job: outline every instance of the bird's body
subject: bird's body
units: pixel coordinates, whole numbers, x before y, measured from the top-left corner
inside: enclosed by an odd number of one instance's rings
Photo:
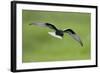
[[[57,32],[49,32],[47,33],[54,37],[61,39],[63,38],[55,33]]]
[[[62,30],[58,30],[54,33],[56,33],[56,35],[63,37],[64,36],[64,32]]]
[[[54,37],[61,39],[63,38],[65,32],[66,33],[70,35],[70,36],[81,44],[82,47],[83,45],[83,44],[79,36],[71,29],[69,29],[61,30],[57,28],[53,25],[50,23],[38,22],[34,22],[29,25],[36,25],[44,27],[47,27],[54,30],[54,32],[48,32],[48,34],[52,35]]]

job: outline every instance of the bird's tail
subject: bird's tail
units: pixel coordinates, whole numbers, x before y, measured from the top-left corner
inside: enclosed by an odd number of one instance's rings
[[[62,37],[55,34],[57,33],[53,32],[48,32],[48,34],[56,38],[62,39]]]

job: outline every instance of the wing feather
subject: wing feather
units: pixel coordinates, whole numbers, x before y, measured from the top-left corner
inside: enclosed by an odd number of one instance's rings
[[[34,22],[28,25],[35,25],[43,27],[47,27],[56,31],[57,29],[54,25],[50,23],[38,22]]]
[[[82,47],[83,45],[83,44],[79,36],[71,29],[66,29],[68,30],[64,30],[64,32],[68,33],[72,38],[79,42]]]

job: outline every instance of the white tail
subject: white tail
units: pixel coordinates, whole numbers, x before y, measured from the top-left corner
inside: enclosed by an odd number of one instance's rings
[[[49,32],[47,33],[54,37],[61,39],[62,39],[62,37],[55,34],[55,32]]]

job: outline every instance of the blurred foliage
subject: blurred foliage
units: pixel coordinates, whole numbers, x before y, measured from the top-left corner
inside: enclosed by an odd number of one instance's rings
[[[89,59],[91,58],[90,54],[91,49],[90,44],[91,31],[90,27],[91,23],[90,19],[91,14],[89,13],[70,12],[59,12],[43,11],[27,10],[23,10],[22,13],[22,42],[23,46],[22,53],[22,61],[25,62],[34,62],[51,61],[56,61],[73,60],[84,60]],[[53,30],[44,27],[34,26],[29,26],[30,22],[31,23],[33,22],[48,22],[53,24],[58,28],[62,29],[66,29],[68,28],[72,29],[79,35],[83,42],[84,46],[82,48],[79,43],[73,39],[69,35],[65,34],[63,39],[62,40],[51,36],[47,33]]]

